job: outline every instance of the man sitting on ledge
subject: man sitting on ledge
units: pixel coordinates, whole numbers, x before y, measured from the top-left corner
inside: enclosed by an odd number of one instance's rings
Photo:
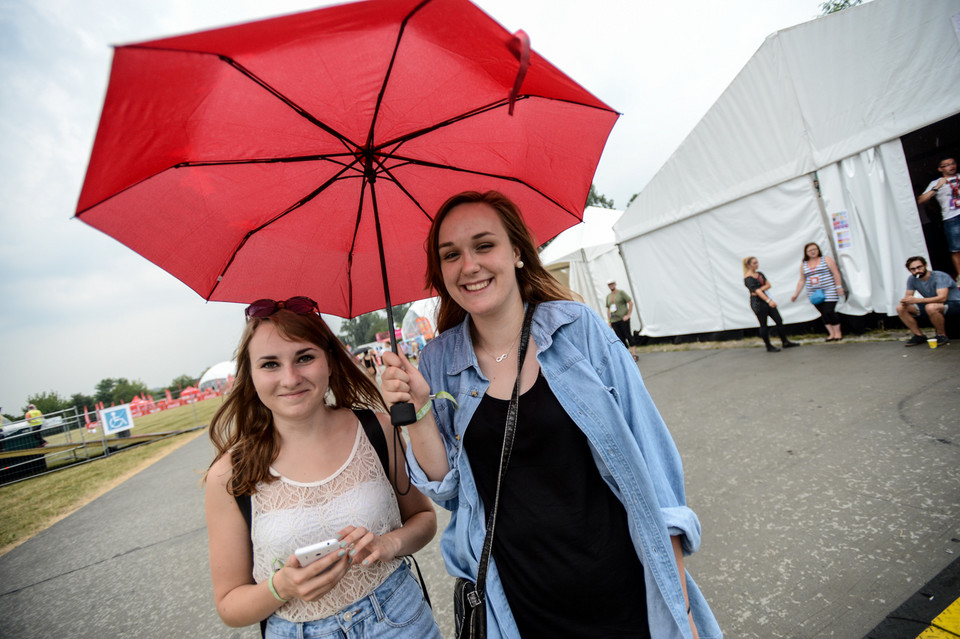
[[[924,316],[928,317],[935,330],[937,345],[942,346],[949,344],[949,339],[946,334],[945,314],[950,313],[960,316],[960,293],[954,280],[947,273],[927,270],[927,260],[921,256],[914,256],[907,259],[906,267],[910,273],[907,280],[905,295],[897,306],[897,313],[904,324],[912,333],[905,346],[913,346],[926,343],[927,339],[919,327],[917,319]],[[914,292],[919,292],[922,297],[916,297]]]

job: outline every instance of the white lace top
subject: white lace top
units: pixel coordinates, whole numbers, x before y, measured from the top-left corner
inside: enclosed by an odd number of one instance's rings
[[[269,483],[260,482],[251,498],[252,520],[251,536],[254,560],[253,576],[257,584],[266,581],[272,572],[280,567],[296,548],[332,538],[347,525],[362,526],[379,535],[400,528],[401,522],[396,496],[375,450],[358,423],[357,436],[352,451],[344,465],[329,477],[318,482],[302,483],[288,479],[271,470],[280,479]],[[294,622],[313,621],[332,615],[344,607],[370,594],[401,564],[401,558],[387,562],[376,562],[367,568],[356,563],[332,590],[314,603],[293,598],[276,612],[279,617]]]

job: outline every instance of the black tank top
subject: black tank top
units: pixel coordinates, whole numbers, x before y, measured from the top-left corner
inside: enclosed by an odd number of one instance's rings
[[[643,569],[629,535],[626,510],[600,476],[584,434],[566,414],[541,373],[533,387],[520,397],[516,435],[507,472],[502,486],[493,553],[510,607],[523,639],[539,637],[590,638],[649,638]],[[487,510],[491,507],[497,479],[508,401],[484,396],[466,431],[464,446],[471,463],[480,496]]]

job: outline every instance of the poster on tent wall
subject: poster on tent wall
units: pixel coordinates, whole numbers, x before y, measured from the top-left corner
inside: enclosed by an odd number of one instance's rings
[[[832,224],[834,235],[836,239],[838,250],[849,250],[852,246],[851,232],[846,209],[832,214]]]

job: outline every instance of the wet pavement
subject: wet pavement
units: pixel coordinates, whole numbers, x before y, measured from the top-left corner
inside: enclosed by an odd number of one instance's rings
[[[906,348],[894,342],[824,344],[819,342],[773,354],[754,348],[640,354],[640,368],[652,395],[672,431],[685,464],[689,505],[698,512],[704,529],[701,552],[688,559],[688,567],[707,596],[728,638],[862,638],[959,557],[960,537],[960,343],[940,349]],[[256,638],[258,630],[225,628],[213,610],[200,479],[213,451],[203,434],[104,495],[0,558],[0,636],[21,639],[48,637],[171,637]],[[451,579],[445,574],[437,547],[439,536],[418,555],[444,636],[452,637]]]

